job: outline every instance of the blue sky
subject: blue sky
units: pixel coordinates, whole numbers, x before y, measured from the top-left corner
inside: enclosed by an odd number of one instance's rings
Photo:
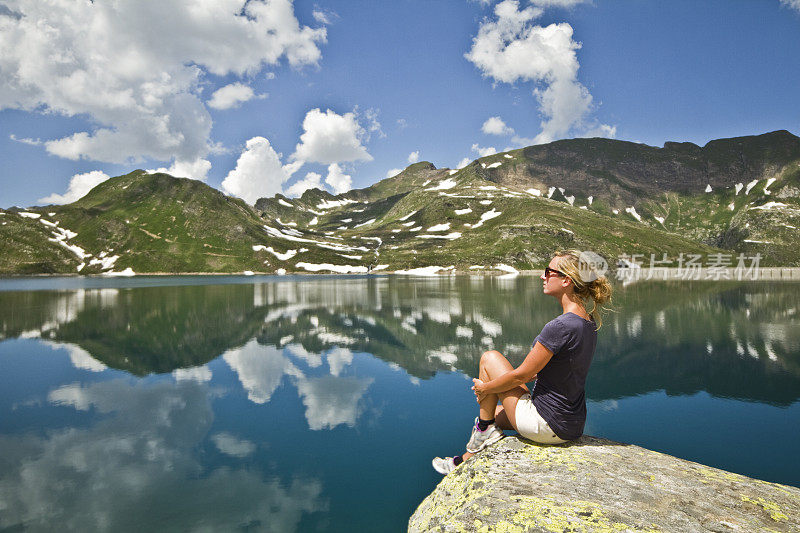
[[[367,186],[418,159],[452,169],[483,154],[561,138],[603,136],[661,146],[667,140],[703,143],[716,138],[758,134],[783,128],[800,134],[800,60],[800,0],[718,0],[661,2],[654,0],[410,0],[382,1],[324,0],[148,0],[88,3],[71,0],[0,0],[0,206],[71,202],[104,179],[136,169],[168,169],[171,173],[195,178],[252,203],[256,197],[298,193],[312,185],[336,192]]]

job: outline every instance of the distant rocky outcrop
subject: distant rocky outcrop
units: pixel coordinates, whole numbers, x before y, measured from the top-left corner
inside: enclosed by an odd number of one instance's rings
[[[630,445],[585,436],[575,442],[559,446],[538,445],[512,436],[470,459],[446,477],[420,505],[409,521],[409,531],[486,531],[521,532],[626,531],[713,532],[800,531],[800,489],[753,479]]]

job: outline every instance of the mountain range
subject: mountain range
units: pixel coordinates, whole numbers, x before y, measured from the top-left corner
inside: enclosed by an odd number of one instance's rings
[[[0,274],[196,273],[373,272],[510,272],[542,268],[554,250],[568,248],[596,251],[614,264],[619,256],[641,255],[675,262],[683,254],[724,257],[735,263],[737,254],[761,255],[760,265],[800,266],[797,228],[800,223],[800,139],[786,130],[761,135],[714,140],[701,147],[691,143],[667,143],[662,148],[602,138],[564,140],[485,156],[460,169],[439,169],[429,162],[414,163],[397,175],[337,196],[315,188],[294,199],[280,195],[259,199],[253,207],[198,181],[139,170],[103,182],[77,201],[66,205],[0,209]]]

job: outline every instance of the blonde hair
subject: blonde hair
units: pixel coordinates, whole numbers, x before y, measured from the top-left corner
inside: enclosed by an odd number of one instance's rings
[[[579,297],[584,307],[597,324],[597,330],[602,326],[602,313],[610,309],[603,304],[611,302],[612,288],[607,277],[596,272],[581,256],[582,252],[578,250],[557,251],[554,256],[557,260],[558,269],[569,277],[573,283],[575,295]],[[591,300],[592,306],[590,310],[586,304]],[[583,273],[588,279],[584,279]]]

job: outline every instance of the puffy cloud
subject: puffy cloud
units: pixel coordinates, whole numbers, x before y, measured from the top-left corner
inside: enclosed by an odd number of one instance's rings
[[[302,379],[302,373],[287,358],[282,355],[282,351],[270,346],[259,345],[256,340],[252,340],[243,347],[230,350],[223,354],[223,358],[232,370],[236,372],[243,387],[248,392],[248,399],[257,404],[264,404],[268,402],[281,383],[284,375],[291,375]]]
[[[545,8],[550,7],[554,7],[569,8],[581,4],[587,3],[591,0],[530,0],[531,4],[536,6]]]
[[[472,145],[471,150],[476,153],[481,157],[485,157],[496,154],[497,150],[493,147],[481,147],[476,143]]]
[[[373,159],[362,144],[366,132],[358,123],[356,114],[352,112],[340,115],[329,109],[323,113],[319,108],[309,110],[303,121],[303,133],[291,159],[324,164],[338,163],[352,161],[369,161]]]
[[[235,169],[229,172],[221,185],[222,189],[227,193],[243,199],[253,205],[258,198],[272,196],[282,191],[282,184],[290,178],[290,169],[284,167],[281,162],[281,155],[274,150],[267,139],[263,137],[254,137],[247,141],[245,149],[238,159]]]
[[[410,153],[407,159],[409,163],[413,164],[419,161],[419,151],[415,151],[411,153]]]
[[[494,7],[496,19],[483,21],[471,48],[465,57],[480,69],[485,77],[511,84],[521,81],[533,82],[538,85],[534,91],[542,115],[541,132],[533,139],[534,143],[545,143],[565,136],[574,129],[579,133],[598,125],[588,117],[593,109],[591,93],[577,80],[579,65],[576,53],[581,44],[573,40],[573,28],[567,23],[551,24],[545,27],[531,23],[543,14],[542,6],[571,6],[578,2],[553,0],[541,1],[520,11],[518,0],[505,0]]]
[[[457,169],[461,169],[465,167],[470,164],[472,160],[470,158],[466,157],[465,157],[458,163],[456,167]]]
[[[401,172],[403,171],[403,169],[397,168],[393,168],[389,170],[388,170],[386,174],[386,178],[390,178],[397,175]]]
[[[192,381],[202,383],[211,381],[212,377],[212,372],[208,366],[201,366],[186,368],[180,368],[173,370],[172,375],[177,382],[186,381]]]
[[[481,129],[483,133],[488,135],[505,136],[514,134],[514,130],[505,124],[505,122],[497,115],[486,120],[483,124]]]
[[[359,414],[358,403],[373,381],[371,378],[324,376],[324,377],[299,380],[297,386],[302,402],[306,408],[306,418],[311,430],[331,429],[343,424],[350,427],[354,427]]]
[[[290,0],[227,0],[214,3],[206,0],[143,0],[136,2],[76,2],[72,0],[15,0],[9,7],[17,15],[0,17],[0,107],[89,117],[96,128],[45,142],[48,152],[69,159],[87,159],[120,163],[150,158],[161,161],[194,161],[202,158],[210,151],[211,118],[199,97],[200,83],[207,71],[217,76],[255,74],[266,65],[278,65],[283,58],[294,67],[317,63],[321,55],[318,44],[326,41],[326,29],[300,26]]]
[[[217,90],[212,94],[212,98],[208,101],[207,105],[212,108],[219,110],[223,110],[237,107],[243,103],[257,97],[250,86],[237,82],[225,86]],[[259,95],[258,98],[265,98],[267,95]]]
[[[70,180],[67,192],[62,195],[54,193],[46,197],[40,199],[37,201],[47,204],[64,204],[71,203],[79,199],[88,193],[91,189],[110,178],[111,177],[101,171],[96,170],[86,173],[74,175]]]
[[[328,166],[328,174],[325,179],[325,181],[333,190],[335,195],[341,194],[350,190],[352,186],[352,179],[350,175],[345,174],[339,165],[335,163],[333,163]]]
[[[327,353],[327,359],[331,375],[336,376],[340,376],[344,367],[352,363],[353,357],[353,353],[349,349],[340,347],[338,346]]]
[[[252,442],[245,439],[240,439],[229,433],[225,432],[221,432],[215,434],[210,437],[219,451],[232,457],[243,458],[253,454],[256,449],[256,445]]]
[[[800,0],[780,0],[781,4],[788,7],[796,10],[800,13]]]
[[[211,163],[205,159],[197,159],[193,161],[174,161],[172,165],[168,168],[163,167],[153,170],[148,170],[149,173],[165,173],[175,177],[181,177],[195,179],[201,181],[205,181],[207,174],[211,167]]]
[[[322,176],[315,172],[309,172],[304,179],[298,181],[293,184],[286,190],[285,195],[292,197],[299,197],[307,190],[316,188],[319,189],[324,189],[321,182]]]
[[[604,124],[596,124],[595,126],[581,133],[580,137],[595,137],[614,138],[616,134],[616,126],[612,126]]]
[[[105,364],[92,357],[85,349],[73,344],[63,344],[62,346],[66,348],[71,362],[75,368],[95,372],[102,372],[107,368]]]
[[[218,426],[211,404],[218,395],[207,385],[190,381],[178,383],[135,383],[122,379],[58,388],[47,396],[51,403],[80,410],[93,409],[91,423],[69,427],[53,427],[39,435],[24,434],[3,436],[3,454],[16,460],[5,463],[0,488],[3,499],[3,524],[24,524],[32,530],[118,531],[130,529],[132,509],[146,508],[150,511],[137,517],[137,528],[144,531],[197,529],[198,523],[213,531],[234,529],[241,526],[243,518],[258,524],[268,524],[277,531],[296,531],[305,514],[328,509],[320,481],[306,477],[264,481],[262,473],[234,465],[218,467],[202,462],[199,452],[210,441],[228,455],[241,458],[256,444],[219,430],[208,437],[213,425]]]
[[[514,134],[514,129],[507,126],[501,117],[488,117],[481,127],[481,131],[487,135],[495,135],[502,136]]]

